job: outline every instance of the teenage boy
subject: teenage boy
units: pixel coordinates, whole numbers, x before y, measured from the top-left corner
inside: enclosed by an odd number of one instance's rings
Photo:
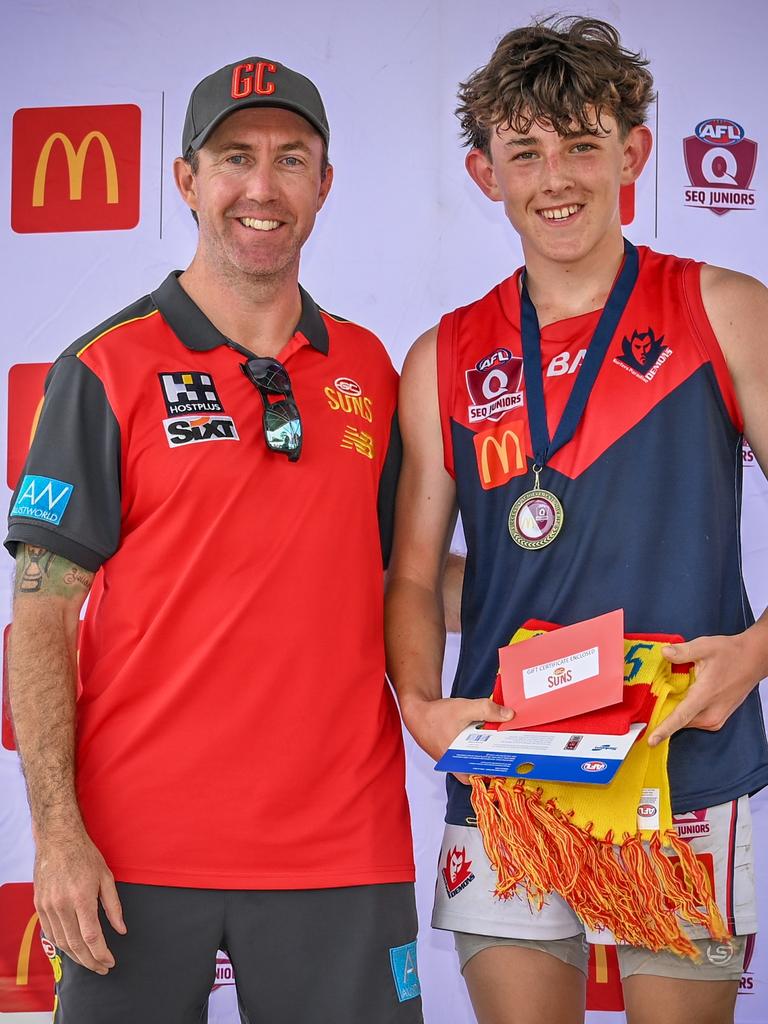
[[[647,739],[652,746],[672,738],[668,763],[673,812],[706,818],[709,833],[694,849],[713,857],[716,897],[731,937],[724,953],[695,931],[701,961],[630,945],[618,948],[629,1021],[635,1023],[731,1020],[748,935],[755,930],[748,795],[768,783],[768,756],[756,684],[768,671],[768,616],[755,623],[744,592],[738,555],[742,433],[746,433],[762,467],[768,469],[768,369],[763,336],[768,310],[767,289],[745,275],[635,248],[621,237],[619,190],[638,179],[652,148],[645,120],[653,89],[645,59],[624,49],[612,25],[576,17],[514,30],[502,39],[489,62],[460,87],[458,114],[468,146],[467,171],[486,197],[500,203],[521,240],[526,265],[475,303],[451,312],[416,341],[403,368],[399,415],[405,444],[388,600],[388,659],[406,725],[423,750],[437,759],[461,730],[476,720],[500,721],[513,714],[490,701],[501,648],[529,618],[565,625],[623,607],[627,633],[682,635],[686,641],[664,649],[672,663],[695,662],[696,680],[677,710]],[[467,782],[449,775],[447,822],[440,863],[449,878],[470,879],[463,887],[438,883],[434,925],[454,931],[461,966],[480,1024],[569,1024],[583,1019],[587,952],[582,922],[556,893],[536,912],[525,898],[493,899],[495,878],[483,849]],[[468,547],[462,614],[462,651],[451,697],[442,699],[440,680],[444,637],[438,584],[458,508]]]

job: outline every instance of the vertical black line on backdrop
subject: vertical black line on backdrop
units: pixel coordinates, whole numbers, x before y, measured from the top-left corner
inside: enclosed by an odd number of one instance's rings
[[[163,188],[164,166],[164,89],[161,93],[161,117],[160,150],[160,193],[159,216],[159,236],[161,240],[163,236],[162,232],[163,224]]]

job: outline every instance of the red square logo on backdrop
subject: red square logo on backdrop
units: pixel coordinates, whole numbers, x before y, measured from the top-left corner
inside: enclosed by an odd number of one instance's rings
[[[138,225],[140,212],[141,110],[134,104],[25,108],[17,110],[13,119],[11,225],[19,233],[130,229]]]
[[[10,368],[8,379],[7,468],[7,485],[13,491],[18,481],[30,447],[32,437],[36,428],[42,406],[44,382],[52,363],[15,364]]]
[[[48,954],[55,954],[55,950],[47,941],[48,953],[42,945],[39,920],[33,904],[33,886],[31,882],[6,884],[0,887],[0,1013],[51,1012],[54,1004],[54,978],[52,962]]]
[[[623,226],[629,225],[633,222],[635,215],[635,183],[622,186],[620,190],[619,200],[620,204],[620,221]]]

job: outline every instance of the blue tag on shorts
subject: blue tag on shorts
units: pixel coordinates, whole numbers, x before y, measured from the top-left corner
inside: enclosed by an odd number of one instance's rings
[[[25,475],[10,515],[26,517],[55,526],[59,525],[74,489],[72,484],[52,478],[33,475]]]
[[[399,1001],[403,1002],[420,996],[421,992],[417,966],[417,955],[416,942],[414,941],[406,945],[390,948],[390,956],[391,966]]]

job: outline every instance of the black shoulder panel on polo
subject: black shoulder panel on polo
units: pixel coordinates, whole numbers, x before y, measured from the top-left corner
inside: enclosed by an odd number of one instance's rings
[[[230,344],[230,340],[218,330],[180,285],[178,279],[181,272],[175,271],[168,275],[164,282],[150,295],[163,317],[184,345],[192,350],[205,351]],[[317,351],[327,355],[329,346],[328,332],[317,305],[303,288],[299,287],[302,306],[301,316],[295,330],[302,334]]]
[[[104,334],[113,329],[131,321],[139,319],[149,315],[155,311],[156,306],[150,295],[146,295],[130,304],[83,335],[61,353],[61,358],[71,355],[77,355],[85,348]]]
[[[14,557],[19,543],[43,547],[90,571],[96,571],[117,549],[120,537],[121,517],[121,456],[120,429],[100,379],[73,354],[58,358],[48,376],[44,403],[32,446],[12,499],[6,547]],[[57,521],[45,512],[45,490],[49,490],[48,507],[62,500],[66,488],[70,488]],[[34,490],[29,511],[13,514],[19,495]],[[62,488],[55,501],[50,487]]]

